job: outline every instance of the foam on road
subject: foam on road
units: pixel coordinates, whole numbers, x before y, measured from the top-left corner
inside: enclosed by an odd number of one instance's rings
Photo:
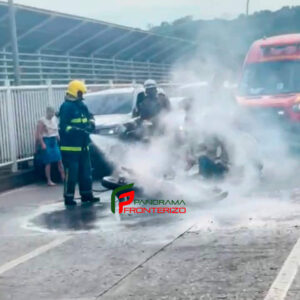
[[[297,293],[299,274],[295,274],[295,260],[298,256],[298,247],[289,255],[300,235],[300,206],[297,199],[266,198],[254,196],[250,199],[233,197],[219,203],[214,203],[199,207],[195,203],[189,208],[191,213],[186,216],[139,217],[120,221],[109,210],[110,192],[102,194],[103,206],[79,207],[71,211],[66,210],[60,200],[62,187],[51,189],[42,186],[33,186],[0,196],[0,241],[0,300],[17,299],[45,300],[80,299],[195,299],[210,300],[221,299],[238,300],[263,299],[280,285],[282,292],[281,296],[288,295],[287,290]],[[283,286],[283,281],[289,285]]]

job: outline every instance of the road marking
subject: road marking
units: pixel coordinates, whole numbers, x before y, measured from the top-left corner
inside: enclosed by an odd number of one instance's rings
[[[157,255],[173,244],[176,241],[181,238],[185,234],[190,231],[195,224],[194,224],[188,228],[166,244],[161,247],[144,260],[137,265],[127,273],[109,287],[107,288],[98,295],[97,294],[96,299],[100,299],[102,296],[106,294],[115,287],[119,285],[121,282],[125,280],[132,274],[141,267],[152,259]]]
[[[28,186],[26,187],[22,187],[14,189],[4,192],[0,193],[0,198],[2,198],[10,195],[15,193],[22,192],[26,192],[34,190],[37,190],[38,188],[38,186]]]
[[[45,245],[38,248],[27,254],[9,262],[1,266],[0,267],[0,275],[14,268],[19,265],[24,263],[31,259],[36,257],[64,243],[72,238],[71,236],[64,236],[66,237],[59,238]]]
[[[272,285],[269,290],[264,300],[284,300],[298,272],[298,268],[300,264],[300,238],[297,242],[291,252],[284,263],[280,271]]]

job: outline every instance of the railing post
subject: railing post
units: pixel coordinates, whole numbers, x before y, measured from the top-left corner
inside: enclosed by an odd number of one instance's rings
[[[113,59],[113,66],[114,80],[117,81],[118,77],[116,67],[116,62],[114,57]]]
[[[148,59],[147,63],[148,73],[148,78],[152,78],[151,67],[150,66],[150,62]]]
[[[49,106],[54,107],[54,106],[55,102],[54,104],[53,91],[52,80],[47,80],[48,92],[48,102]]]
[[[6,87],[6,99],[7,103],[8,121],[9,137],[10,145],[11,159],[13,164],[12,165],[12,172],[17,172],[18,168],[17,161],[17,145],[16,140],[17,142],[16,129],[16,124],[13,101],[9,79],[5,81]]]
[[[67,67],[68,79],[71,80],[72,80],[71,67],[71,62],[69,54],[67,56]]]
[[[3,51],[4,68],[5,76],[5,80],[9,80],[9,76],[8,73],[9,75],[8,61],[7,61],[8,59],[7,54],[5,48]]]
[[[93,76],[93,81],[96,85],[97,82],[97,79],[95,67],[95,56],[93,55],[91,55],[92,72]]]
[[[163,74],[162,77],[163,75],[163,80],[168,81],[170,81],[170,71],[165,63],[162,63],[163,70]]]
[[[132,75],[132,79],[136,80],[137,79],[135,69],[134,60],[131,60],[131,65]]]
[[[109,84],[110,88],[113,88],[114,87],[114,83],[113,80],[109,80]]]
[[[40,84],[43,84],[43,74],[42,61],[41,54],[40,50],[37,54],[38,56],[38,60],[39,74]]]
[[[9,8],[9,24],[11,36],[12,54],[13,56],[14,74],[15,85],[20,85],[21,81],[21,76],[19,60],[18,39],[17,39],[16,18],[16,14],[15,7],[13,1],[14,0],[8,0]]]

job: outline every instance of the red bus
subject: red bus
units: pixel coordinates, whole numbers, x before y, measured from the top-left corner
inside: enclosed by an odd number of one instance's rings
[[[237,98],[238,103],[243,106],[255,108],[259,108],[270,111],[282,119],[288,120],[289,123],[300,123],[300,34],[290,34],[261,39],[253,43],[247,55],[244,63],[242,75],[239,86],[239,90]]]

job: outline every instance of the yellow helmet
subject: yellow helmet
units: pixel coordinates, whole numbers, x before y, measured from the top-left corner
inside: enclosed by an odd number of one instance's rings
[[[78,92],[82,92],[82,94],[84,94],[88,91],[87,90],[86,86],[84,82],[79,80],[74,80],[70,82],[68,86],[67,94],[69,94],[74,97],[77,98],[78,94]]]

